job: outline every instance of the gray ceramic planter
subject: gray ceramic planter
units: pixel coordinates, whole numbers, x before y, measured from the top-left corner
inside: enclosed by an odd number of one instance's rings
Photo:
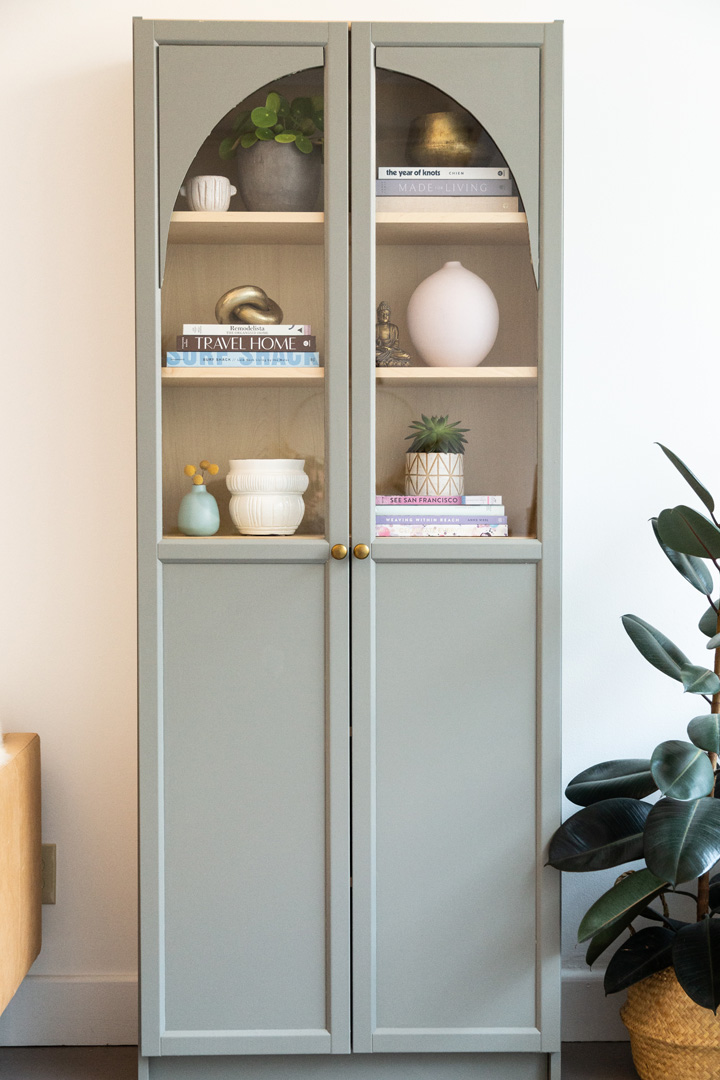
[[[274,141],[259,141],[248,149],[239,148],[237,156],[238,166],[238,189],[246,208],[251,211],[311,211],[316,208],[322,174],[322,160],[320,150],[316,148],[309,154],[301,153],[294,145],[278,143]]]

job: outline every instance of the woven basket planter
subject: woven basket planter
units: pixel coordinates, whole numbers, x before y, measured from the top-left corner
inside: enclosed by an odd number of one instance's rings
[[[621,1009],[621,1017],[630,1034],[634,1066],[642,1080],[720,1080],[720,1017],[694,1003],[680,987],[673,969],[668,968],[628,988],[626,1004]]]

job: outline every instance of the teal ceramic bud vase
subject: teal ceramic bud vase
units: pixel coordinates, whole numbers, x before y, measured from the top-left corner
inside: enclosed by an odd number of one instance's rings
[[[192,489],[183,496],[180,504],[178,516],[178,525],[180,532],[187,536],[211,536],[218,532],[220,521],[219,509],[215,497],[207,491],[205,485],[193,485]]]

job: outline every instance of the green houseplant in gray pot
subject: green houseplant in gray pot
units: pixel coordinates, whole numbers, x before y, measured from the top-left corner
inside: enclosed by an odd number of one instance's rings
[[[322,173],[322,150],[324,117],[322,96],[298,97],[290,101],[275,91],[268,93],[265,105],[238,114],[234,120],[232,134],[220,142],[219,154],[224,161],[237,157],[239,192],[247,209],[253,211],[312,211],[316,206]]]
[[[703,597],[699,631],[712,655],[712,667],[694,663],[665,634],[635,615],[622,616],[623,626],[639,652],[655,668],[698,698],[697,715],[687,724],[687,738],[663,740],[647,759],[606,760],[585,770],[570,781],[565,796],[582,809],[568,818],[551,839],[548,862],[565,872],[590,872],[642,860],[643,866],[625,873],[591,906],[581,921],[577,940],[588,943],[586,958],[589,965],[613,948],[604,979],[606,994],[628,990],[628,1002],[620,1012],[631,1034],[634,1061],[642,1080],[714,1080],[720,1073],[720,875],[715,872],[720,855],[720,784],[716,785],[720,737],[720,599],[712,571],[720,571],[720,526],[711,494],[671,450],[660,447],[702,502],[707,515],[683,504],[663,511],[651,521],[655,537],[672,566]],[[695,919],[678,918],[677,895],[693,897]],[[637,918],[648,920],[640,929],[631,926]]]

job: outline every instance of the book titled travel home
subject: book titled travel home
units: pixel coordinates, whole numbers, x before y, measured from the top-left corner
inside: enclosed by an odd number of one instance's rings
[[[453,180],[377,179],[376,184],[376,195],[381,196],[512,196],[512,181],[508,179],[474,180]]]
[[[376,525],[463,525],[488,526],[507,525],[507,517],[498,515],[427,514],[410,515],[398,514],[376,514]]]
[[[390,495],[376,495],[376,505],[402,505],[414,506],[437,505],[502,505],[502,496],[498,495],[425,496]]]
[[[260,333],[264,334],[283,335],[287,334],[296,335],[308,335],[312,332],[309,324],[217,324],[183,324],[182,333],[189,335],[198,335],[239,334],[243,335]]]
[[[444,525],[435,523],[426,525],[376,524],[375,537],[441,537],[445,536],[468,537],[509,537],[508,525],[499,525],[491,526],[460,524],[456,525]]]
[[[166,354],[168,367],[237,367],[242,368],[261,367],[265,368],[274,367],[319,367],[319,352],[260,352],[170,351]]]
[[[176,337],[176,347],[178,351],[199,352],[312,352],[316,351],[316,336],[259,334],[243,335],[226,334],[183,335]]]
[[[469,180],[510,179],[510,170],[506,167],[486,167],[458,166],[454,167],[428,166],[422,167],[402,165],[396,166],[378,167],[377,173],[378,179],[456,179]]]

